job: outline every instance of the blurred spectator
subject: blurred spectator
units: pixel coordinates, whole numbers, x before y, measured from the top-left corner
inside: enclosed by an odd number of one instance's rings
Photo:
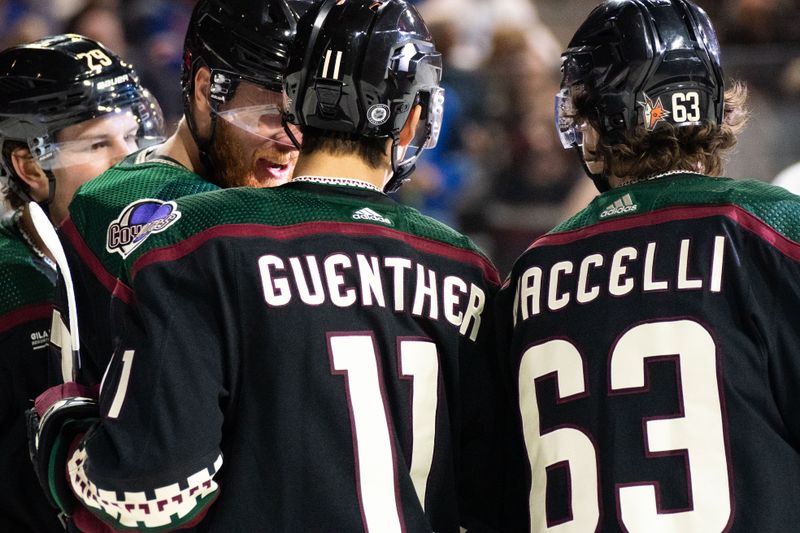
[[[800,27],[797,23],[797,19],[800,14],[800,6],[796,0],[700,0],[696,2],[706,10],[718,30],[717,34],[723,47],[727,44],[752,44],[796,42],[800,39]]]
[[[424,213],[451,225],[457,225],[459,206],[462,202],[462,192],[468,181],[476,179],[479,169],[469,148],[469,139],[484,120],[485,83],[478,72],[461,68],[451,62],[456,41],[456,26],[452,20],[438,20],[428,25],[443,59],[443,76],[442,85],[445,89],[445,108],[442,126],[437,146],[422,155],[412,180],[399,191],[404,203],[415,206]]]
[[[95,0],[88,2],[70,18],[64,23],[64,32],[83,35],[101,43],[110,49],[116,51],[120,56],[128,58],[129,54],[128,45],[125,37],[118,3],[114,0]],[[130,62],[134,62],[134,58],[130,58]]]
[[[0,49],[4,49],[12,46],[44,37],[50,32],[50,26],[46,18],[31,10],[27,2],[20,0],[0,0]]]
[[[782,187],[795,194],[800,195],[800,161],[782,170],[774,179],[772,183]]]
[[[413,177],[417,184],[413,191],[421,194],[416,203],[430,215],[452,221],[458,211],[458,227],[476,240],[492,257],[501,271],[513,261],[513,255],[525,244],[560,220],[560,205],[580,171],[574,161],[563,154],[553,129],[553,98],[558,89],[559,45],[550,30],[540,22],[534,3],[527,0],[430,0],[420,6],[445,60],[446,113],[440,145]]]

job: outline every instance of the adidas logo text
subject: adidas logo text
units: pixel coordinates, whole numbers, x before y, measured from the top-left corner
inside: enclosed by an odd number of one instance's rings
[[[353,213],[352,218],[355,220],[366,220],[378,222],[389,225],[392,225],[392,221],[384,217],[375,211],[368,208],[363,208]]]
[[[634,212],[638,210],[638,205],[634,203],[629,193],[609,206],[605,210],[601,212],[600,217],[602,219],[611,216],[624,214]]]

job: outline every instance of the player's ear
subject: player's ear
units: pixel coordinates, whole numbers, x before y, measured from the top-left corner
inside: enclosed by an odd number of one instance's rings
[[[420,105],[415,105],[411,111],[405,124],[399,134],[399,147],[407,147],[413,139],[419,123],[422,109]]]
[[[193,95],[196,108],[196,115],[205,116],[209,114],[211,110],[209,99],[211,79],[211,71],[206,67],[201,67],[196,70],[194,81],[194,93]]]
[[[14,171],[19,179],[29,187],[29,195],[36,201],[41,201],[46,200],[49,196],[49,181],[47,176],[43,170],[35,160],[28,148],[20,147],[11,150],[10,159]]]

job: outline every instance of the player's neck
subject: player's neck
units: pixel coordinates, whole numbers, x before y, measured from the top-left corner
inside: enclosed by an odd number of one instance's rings
[[[342,155],[333,155],[326,152],[319,151],[311,154],[302,154],[298,159],[294,172],[294,176],[318,176],[344,178],[368,183],[382,190],[391,175],[391,171],[389,167],[374,168],[369,165],[360,157],[354,154]]]
[[[200,174],[203,167],[200,161],[199,151],[193,139],[185,118],[182,118],[178,125],[176,132],[165,141],[162,145],[157,148],[156,152],[159,156],[168,157],[176,161],[191,171]]]

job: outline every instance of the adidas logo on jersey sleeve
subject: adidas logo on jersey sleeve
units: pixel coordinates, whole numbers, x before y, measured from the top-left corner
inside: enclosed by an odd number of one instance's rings
[[[600,217],[602,219],[612,216],[630,213],[634,212],[638,210],[638,205],[635,204],[630,194],[626,194],[626,195],[614,202],[601,212]]]
[[[363,208],[353,213],[352,218],[355,220],[367,220],[371,221],[378,222],[388,225],[393,225],[392,221],[373,210],[369,208]]]

